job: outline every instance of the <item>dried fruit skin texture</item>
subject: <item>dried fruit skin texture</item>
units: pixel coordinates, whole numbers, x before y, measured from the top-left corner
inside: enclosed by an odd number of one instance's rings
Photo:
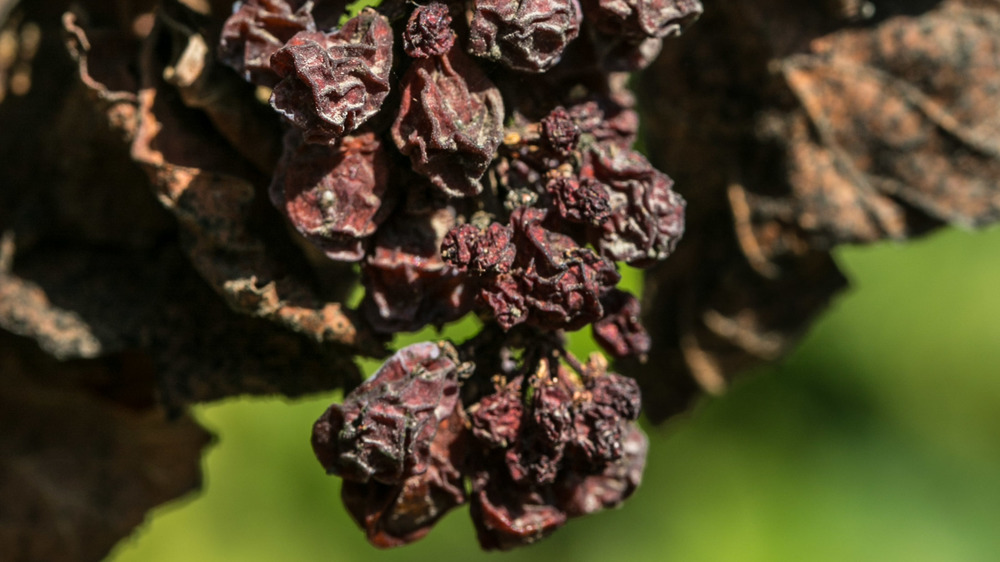
[[[388,183],[388,160],[377,137],[370,133],[340,138],[334,145],[318,145],[302,142],[297,134],[292,133],[286,142],[286,151],[280,163],[270,190],[272,202],[283,211],[298,231],[324,251],[329,258],[344,261],[358,261],[364,257],[364,239],[371,236],[386,215],[383,205]]]
[[[506,449],[514,446],[520,433],[522,418],[524,414],[524,405],[521,399],[523,381],[523,377],[518,377],[508,383],[498,386],[495,392],[482,398],[470,416],[470,425],[472,433],[478,440],[492,448]]]
[[[650,337],[640,322],[640,302],[632,295],[616,288],[603,296],[601,302],[605,316],[592,325],[594,339],[610,356],[620,359],[632,357],[643,358],[649,353],[651,342]]]
[[[577,0],[474,0],[470,28],[469,51],[473,55],[498,61],[513,70],[536,73],[547,71],[559,61],[564,49],[578,34],[582,16]]]
[[[279,78],[271,68],[271,56],[296,34],[303,31],[314,32],[316,28],[311,13],[299,2],[288,2],[284,0],[250,0],[234,4],[234,11],[222,28],[219,50],[220,59],[238,72],[248,81],[261,85],[274,86]]]
[[[500,94],[482,71],[457,47],[453,46],[446,54],[416,59],[401,80],[403,89],[400,111],[392,127],[392,136],[399,151],[410,157],[414,170],[425,176],[444,193],[452,197],[472,196],[481,192],[480,179],[493,159],[502,138],[503,103]]]
[[[595,226],[599,226],[609,219],[612,213],[608,192],[601,183],[590,178],[580,179],[565,177],[551,179],[546,185],[546,189],[554,201],[560,217],[567,221]]]
[[[451,417],[441,422],[430,448],[430,460],[426,471],[409,477],[397,486],[389,486],[372,481],[365,484],[345,480],[342,489],[342,500],[354,519],[366,532],[368,540],[377,547],[386,548],[408,544],[425,536],[446,512],[466,501],[463,476],[457,466],[461,466],[465,453],[465,432],[461,416],[456,409]]]
[[[657,170],[640,154],[629,151],[593,151],[591,155],[591,165],[582,172],[585,177],[591,177],[607,187],[611,216],[597,229],[592,230],[591,240],[603,256],[638,267],[647,267],[665,259],[674,249],[684,230],[684,200],[671,189],[673,182],[669,177]]]
[[[425,6],[418,7],[411,15],[403,35],[404,49],[410,57],[419,58],[425,58],[445,55],[452,47],[455,41],[455,34],[450,27],[451,19],[447,5],[439,3],[432,3]]]
[[[635,424],[640,404],[638,387],[633,380],[606,371],[604,361],[590,361],[580,375],[572,374],[560,365],[553,371],[544,366],[527,380],[520,376],[506,385],[497,385],[495,393],[485,397],[468,411],[473,435],[481,448],[472,480],[471,512],[482,547],[489,549],[507,549],[534,542],[548,535],[572,517],[619,505],[639,484],[645,459],[646,438]]]
[[[516,248],[512,239],[513,234],[510,229],[498,223],[491,223],[484,232],[470,224],[464,224],[449,231],[442,243],[442,249],[448,262],[475,275],[500,274],[509,273],[516,256]]]
[[[575,122],[573,116],[562,107],[557,107],[541,120],[542,132],[544,138],[552,148],[566,155],[576,149],[581,132],[579,127]]]
[[[460,269],[468,269],[471,265],[478,285],[480,302],[491,311],[499,324],[507,329],[524,322],[549,329],[577,329],[600,318],[603,313],[599,300],[602,293],[615,285],[620,278],[613,264],[601,258],[588,249],[579,246],[568,236],[549,230],[542,225],[547,212],[533,207],[520,207],[511,214],[511,227],[491,227],[484,233],[477,233],[467,228],[452,232],[445,240],[442,250],[447,260]],[[492,264],[483,268],[484,257]],[[517,252],[511,260],[511,246]]]
[[[551,491],[546,494],[518,487],[500,477],[490,477],[483,473],[473,480],[473,494],[470,507],[470,514],[476,527],[478,540],[482,548],[489,550],[506,550],[536,542],[547,536],[563,525],[567,519],[566,514],[556,506]]]
[[[640,428],[634,424],[629,427],[622,446],[622,461],[611,464],[600,474],[583,476],[574,475],[566,479],[557,493],[568,517],[575,517],[590,514],[605,509],[617,507],[635,491],[641,482],[648,448],[648,440]]]
[[[454,208],[444,207],[425,213],[401,213],[375,236],[374,245],[363,265],[363,282],[367,292],[362,307],[373,328],[380,332],[389,333],[418,330],[427,325],[440,325],[463,316],[471,310],[471,296],[463,273],[443,260],[438,249],[445,234],[455,223]]]
[[[340,29],[332,33],[302,32],[294,36],[271,57],[271,67],[281,80],[274,87],[270,103],[278,113],[303,130],[303,135],[308,142],[327,143],[346,133],[353,131],[379,111],[390,89],[389,76],[392,65],[392,30],[387,19],[373,11],[367,10],[350,20]]]
[[[401,349],[363,384],[346,396],[343,405],[333,405],[315,425],[313,435],[314,451],[328,472],[337,474],[348,480],[366,484],[370,480],[389,485],[398,485],[411,476],[425,472],[431,460],[431,446],[440,424],[452,415],[458,400],[458,370],[461,366],[449,344],[420,343]]]

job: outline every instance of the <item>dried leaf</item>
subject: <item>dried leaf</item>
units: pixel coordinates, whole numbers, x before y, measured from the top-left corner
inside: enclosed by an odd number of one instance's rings
[[[840,175],[855,187],[863,202],[872,197],[885,197],[916,208],[938,220],[959,226],[974,227],[991,223],[1000,217],[1000,111],[995,95],[1000,89],[1000,6],[966,7],[963,2],[944,2],[941,7],[918,17],[896,17],[873,29],[849,29],[816,39],[811,45],[811,53],[789,57],[782,65],[782,74],[801,103],[816,134],[817,150],[829,155]],[[822,204],[837,195],[809,201],[810,183],[795,174],[810,164],[796,160],[790,175],[798,200],[806,202],[801,213],[823,214]],[[880,225],[881,234],[899,238],[910,234],[896,212]]]
[[[145,519],[146,510],[201,487],[200,455],[211,437],[188,416],[168,418],[162,409],[153,407],[153,378],[146,365],[122,355],[106,360],[59,362],[43,354],[26,341],[0,332],[0,353],[4,382],[0,396],[0,495],[0,559],[9,560],[97,561],[103,558],[114,544]]]
[[[1000,218],[1000,107],[994,97],[1000,86],[1000,2],[967,0],[876,2],[875,17],[850,2],[799,3],[788,0],[743,0],[715,6],[657,62],[643,86],[648,100],[666,98],[677,104],[646,104],[652,161],[670,172],[688,202],[686,238],[668,265],[647,276],[643,318],[653,339],[648,363],[623,366],[641,380],[650,417],[662,419],[685,408],[699,391],[722,392],[734,374],[756,363],[773,360],[787,352],[821,309],[846,283],[827,251],[839,244],[910,238],[943,224],[977,228]]]
[[[328,302],[299,280],[283,273],[286,268],[271,257],[272,248],[265,247],[262,236],[251,229],[260,222],[254,184],[245,177],[265,183],[212,129],[205,126],[204,115],[182,103],[180,95],[161,79],[165,62],[157,60],[151,49],[146,49],[141,65],[143,69],[142,88],[138,94],[139,123],[131,145],[132,158],[148,173],[164,206],[177,216],[193,265],[233,307],[251,315],[266,318],[325,345],[356,346],[378,355],[382,346],[365,332],[357,328],[353,313],[337,303]],[[270,232],[269,239],[282,240],[281,232]],[[293,261],[298,253],[287,247],[287,257]]]

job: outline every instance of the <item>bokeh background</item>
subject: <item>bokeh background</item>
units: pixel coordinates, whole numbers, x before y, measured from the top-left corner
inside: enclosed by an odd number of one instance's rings
[[[109,558],[112,562],[209,561],[499,560],[646,561],[996,561],[1000,557],[1000,229],[980,233],[946,231],[912,243],[838,250],[837,258],[852,280],[852,290],[839,298],[790,358],[741,379],[727,396],[704,401],[687,416],[650,431],[651,451],[642,487],[622,508],[574,521],[543,543],[502,555],[480,553],[465,508],[449,514],[425,540],[401,549],[380,552],[369,546],[339,503],[339,479],[326,476],[313,458],[308,439],[311,423],[336,396],[328,395],[299,401],[237,400],[196,408],[196,416],[219,437],[205,459],[205,486],[202,494],[159,508],[139,532],[122,542]],[[576,337],[574,351],[586,353],[590,342]]]

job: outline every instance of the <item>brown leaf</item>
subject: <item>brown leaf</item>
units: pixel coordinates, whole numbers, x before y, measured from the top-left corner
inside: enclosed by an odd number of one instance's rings
[[[46,352],[61,360],[106,357],[125,352],[136,355],[154,366],[160,403],[172,408],[239,394],[283,394],[289,396],[330,389],[359,376],[351,358],[338,349],[324,349],[304,335],[293,333],[266,319],[251,318],[230,309],[197,275],[180,251],[174,248],[131,252],[89,248],[48,249],[16,254],[11,272],[0,272],[0,328],[32,338]]]
[[[995,96],[1000,89],[1000,5],[973,7],[954,1],[918,17],[895,17],[872,29],[848,29],[816,39],[811,44],[811,53],[789,57],[782,64],[783,76],[803,106],[816,136],[817,161],[828,155],[843,178],[850,182],[864,203],[873,198],[885,197],[915,208],[942,222],[968,227],[987,225],[1000,217],[1000,107]],[[801,202],[813,193],[810,183],[794,173],[809,166],[797,158],[791,176],[793,189]],[[904,237],[910,232],[900,223],[898,210],[880,229],[883,236]],[[825,209],[817,206],[833,199],[825,197],[804,206],[803,213],[822,215]],[[859,238],[864,241],[880,237],[868,234]]]
[[[846,283],[827,252],[838,244],[910,238],[944,224],[978,228],[1000,218],[1000,58],[1000,3],[993,0],[875,1],[875,17],[855,2],[800,3],[789,0],[741,0],[711,6],[697,25],[665,52],[643,84],[651,160],[674,177],[678,191],[688,200],[686,235],[670,263],[647,276],[643,318],[653,338],[649,363],[625,366],[642,381],[649,414],[660,419],[684,409],[700,391],[722,392],[733,375],[758,362],[773,360],[789,350],[819,312]],[[651,103],[662,97],[673,103]]]
[[[89,358],[98,356],[102,350],[101,342],[91,331],[88,325],[73,311],[51,305],[44,291],[35,283],[4,272],[0,272],[0,327],[11,333],[34,339],[43,350],[59,359],[82,357]]]
[[[235,133],[225,125],[233,122],[233,111],[226,112],[225,96],[208,108],[203,101],[215,84],[203,60],[184,60],[191,51],[192,30],[164,15],[164,22],[153,28],[142,51],[138,92],[111,92],[106,85],[87,73],[98,64],[88,32],[78,26],[70,15],[63,19],[70,34],[70,48],[78,58],[83,81],[100,101],[111,99],[117,102],[106,109],[113,125],[122,122],[113,118],[124,113],[121,102],[132,103],[135,117],[120,128],[131,145],[131,158],[147,173],[162,204],[178,219],[183,241],[195,268],[234,308],[252,316],[263,317],[326,346],[357,346],[377,356],[382,345],[357,327],[354,312],[321,297],[303,279],[288,274],[289,266],[303,268],[301,251],[293,246],[267,209],[266,197],[257,197],[257,186],[267,182],[224,138]],[[157,41],[178,41],[177,60],[161,60],[152,45]],[[332,298],[347,288],[353,276],[348,270],[339,271],[340,283],[330,288]],[[234,93],[222,84],[216,93]],[[266,166],[267,157],[257,157],[258,166]],[[164,80],[163,75],[174,78],[175,85]],[[275,252],[282,254],[282,261],[273,258]]]
[[[142,522],[148,509],[201,487],[200,455],[211,437],[188,416],[168,418],[163,410],[153,406],[153,378],[144,364],[124,356],[103,360],[60,363],[33,348],[32,342],[0,332],[0,356],[4,382],[0,395],[0,489],[0,559],[24,561],[44,560],[91,561],[101,560],[114,544]]]
[[[303,306],[313,295],[295,296],[296,287],[278,278],[267,294],[288,299],[277,310],[282,319],[252,318],[231,309],[197,274],[178,246],[177,219],[157,201],[146,173],[131,159],[126,140],[138,127],[137,94],[108,88],[136,86],[139,77],[129,77],[128,60],[117,48],[138,49],[140,43],[112,27],[89,35],[68,17],[71,47],[79,58],[76,70],[65,56],[57,14],[36,20],[33,11],[24,18],[45,25],[38,57],[66,61],[35,81],[31,96],[7,99],[0,107],[0,131],[39,130],[40,135],[0,135],[0,151],[11,156],[0,171],[0,328],[34,339],[43,350],[62,360],[104,357],[120,353],[132,353],[155,366],[160,402],[172,408],[242,393],[295,395],[329,389],[360,376],[350,355],[340,346],[318,342],[316,335],[340,325],[341,310],[333,305]],[[194,228],[224,225],[202,209],[213,201],[209,190],[193,190],[180,200]],[[256,279],[241,279],[245,284],[234,283],[233,293],[255,297],[265,292]],[[222,247],[199,243],[198,248],[220,263],[231,256]],[[247,204],[223,211],[249,212]],[[73,70],[85,73],[79,84]],[[107,21],[93,14],[86,21]],[[302,334],[282,327],[294,324]],[[48,7],[33,3],[32,10]]]
[[[807,248],[824,249],[842,243],[866,243],[886,238],[903,239],[919,235],[942,223],[971,228],[993,223],[1000,215],[1000,111],[994,99],[1000,84],[1000,4],[951,0],[920,9],[883,6],[879,23],[839,28],[834,21],[783,34],[768,26],[770,80],[754,86],[765,96],[758,103],[760,119],[751,119],[757,154],[781,172],[775,178],[761,167],[738,171],[736,180],[744,187],[748,211],[742,218],[751,226],[740,238],[745,250],[766,262]]]
[[[733,377],[753,366],[778,359],[793,349],[813,320],[847,283],[828,253],[816,252],[782,261],[779,274],[769,277],[754,268],[741,253],[734,238],[717,232],[711,237],[703,235],[679,245],[671,263],[647,272],[643,300],[644,320],[653,342],[646,361],[626,360],[619,365],[622,372],[637,378],[643,390],[644,412],[655,423],[688,409],[700,393],[720,394],[727,390]]]

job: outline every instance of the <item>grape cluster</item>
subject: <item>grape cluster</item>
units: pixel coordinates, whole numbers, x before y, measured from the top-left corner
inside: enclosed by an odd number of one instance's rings
[[[391,546],[419,539],[446,510],[468,500],[484,548],[507,548],[542,537],[569,518],[620,503],[639,484],[646,440],[634,423],[639,411],[639,388],[629,379],[606,372],[606,363],[595,358],[582,366],[563,350],[561,332],[591,325],[597,342],[615,358],[644,358],[650,345],[635,297],[615,287],[621,279],[616,262],[646,268],[667,258],[684,232],[684,202],[672,189],[672,180],[632,149],[639,126],[626,74],[649,63],[667,35],[676,34],[702,12],[698,0],[487,0],[418,4],[389,0],[341,22],[331,16],[345,11],[342,3],[295,0],[248,0],[237,3],[220,36],[219,57],[248,81],[270,90],[270,105],[285,122],[284,151],[271,182],[270,198],[298,233],[334,261],[359,263],[365,292],[360,309],[372,330],[385,335],[445,324],[474,311],[486,322],[483,334],[460,353],[448,344],[421,344],[401,350],[377,373],[322,416],[314,431],[315,452],[328,471],[344,477],[344,502],[375,545]],[[503,359],[526,332],[535,335],[543,344],[531,344],[533,359]],[[471,480],[472,493],[467,498],[463,478]]]
[[[461,382],[489,368],[460,360],[460,352],[448,343],[418,343],[400,350],[340,404],[333,404],[314,425],[312,440],[315,454],[328,472],[343,477],[342,500],[372,543],[383,548],[405,544],[423,537],[440,517],[452,508],[468,502],[482,547],[505,549],[530,543],[547,535],[571,518],[621,504],[639,485],[648,443],[635,423],[640,407],[639,389],[634,380],[607,371],[605,361],[596,353],[585,366],[552,345],[552,341],[536,335],[523,351],[528,359],[500,366],[491,383],[469,395],[474,384],[460,389]],[[498,343],[507,356],[527,335],[491,336],[470,341],[461,355],[473,356]]]

